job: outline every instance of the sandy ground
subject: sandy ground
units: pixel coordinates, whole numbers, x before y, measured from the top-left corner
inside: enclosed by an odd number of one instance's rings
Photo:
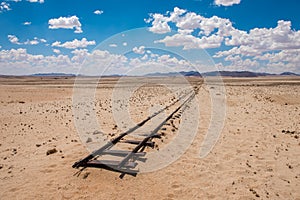
[[[204,158],[199,159],[199,151],[210,123],[212,106],[208,90],[213,90],[217,87],[202,85],[203,81],[196,78],[190,79],[193,86],[197,85],[201,86],[197,95],[200,112],[199,124],[196,137],[187,151],[173,163],[158,171],[139,174],[135,177],[127,175],[121,180],[118,173],[100,169],[86,169],[78,176],[73,176],[78,170],[71,167],[74,162],[84,157],[89,153],[85,146],[87,141],[81,142],[75,126],[76,121],[86,119],[75,119],[72,103],[74,78],[9,78],[1,77],[0,85],[0,199],[296,199],[300,200],[300,78],[294,77],[254,78],[228,78],[224,79],[226,91],[226,116],[220,137],[212,151]],[[134,92],[130,99],[129,109],[134,123],[148,116],[150,107],[156,105],[165,106],[174,100],[173,92],[165,88],[152,84]],[[113,78],[106,78],[98,87],[96,94],[95,112],[102,128],[101,132],[109,139],[126,129],[128,125],[121,127],[114,121],[111,106],[112,92],[117,80]],[[158,147],[146,151],[158,152],[172,140],[172,128],[169,123],[164,130],[166,137],[164,141],[157,140]],[[193,110],[187,108],[185,116],[193,116]],[[124,90],[134,83],[129,81],[124,86]],[[56,149],[55,153],[47,155],[47,150]],[[83,79],[87,85],[95,80],[89,79]],[[174,126],[178,128],[180,119],[174,121]],[[174,84],[178,92],[181,88],[179,84]],[[163,79],[172,83],[173,79]]]

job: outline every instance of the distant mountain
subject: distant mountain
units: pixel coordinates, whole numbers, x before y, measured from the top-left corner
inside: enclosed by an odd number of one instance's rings
[[[147,76],[180,76],[178,75],[187,76],[210,76],[214,76],[233,77],[252,77],[271,76],[300,76],[300,75],[290,72],[285,72],[280,74],[268,73],[255,72],[245,71],[214,71],[202,73],[200,74],[199,72],[195,71],[191,71],[187,72],[181,71],[182,72],[178,72],[160,73],[153,73],[145,75]]]
[[[38,74],[33,74],[29,76],[42,77],[51,77],[49,76],[53,77],[57,77],[61,76],[64,77],[68,76],[69,77],[73,77],[77,75],[73,74],[59,73],[36,73]]]
[[[246,71],[214,71],[212,72],[208,72],[201,74],[204,76],[222,76],[227,77],[225,76],[232,77],[250,77],[267,76],[273,76],[277,74],[266,73],[262,73]]]
[[[146,74],[145,76],[150,77],[161,77],[165,76],[169,77],[176,76],[188,76],[186,77],[193,76],[202,77],[213,76],[234,77],[249,77],[270,76],[300,76],[300,74],[298,74],[291,72],[284,72],[280,74],[266,73],[257,72],[245,71],[215,71],[200,73],[196,71],[187,71],[189,72],[183,71],[179,71],[181,72],[174,72],[162,73],[158,72]],[[75,74],[61,73],[36,73],[29,76],[40,77],[75,77],[76,75]],[[127,75],[123,75],[113,74],[115,75],[103,76],[104,77],[120,77],[125,76]],[[13,76],[4,75],[0,75],[0,77],[11,77]],[[82,76],[84,77],[86,75],[77,75],[78,76]]]
[[[155,77],[164,76],[169,76],[169,77],[182,75],[183,76],[201,76],[201,74],[199,72],[195,71],[190,71],[188,72],[182,71],[180,72],[173,72],[163,73],[157,72],[144,75],[147,76],[151,76],[149,77],[153,76]]]
[[[300,74],[298,74],[291,72],[284,72],[279,75],[284,76],[300,76]]]

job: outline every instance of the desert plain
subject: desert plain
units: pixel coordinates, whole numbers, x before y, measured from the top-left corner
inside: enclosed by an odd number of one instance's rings
[[[78,170],[71,167],[75,162],[89,154],[87,143],[92,143],[93,139],[82,139],[78,133],[78,121],[86,119],[76,118],[73,102],[75,77],[0,77],[0,199],[295,199],[300,200],[300,76],[273,77],[239,78],[223,78],[226,110],[220,135],[214,147],[207,156],[200,158],[199,151],[211,122],[212,104],[210,92],[219,86],[206,85],[202,78],[194,77],[186,78],[192,86],[200,86],[196,95],[200,114],[198,119],[196,136],[182,156],[168,166],[152,172],[140,173],[135,177],[127,175],[121,180],[118,173],[98,168],[86,168],[79,175],[75,175]],[[106,77],[99,82],[92,78],[82,78],[83,85],[97,84],[93,108],[101,126],[101,130],[94,130],[102,133],[108,140],[119,134],[128,127],[117,126],[112,111],[113,92],[119,77]],[[172,83],[177,80],[170,78],[156,78],[155,84],[140,88],[132,93],[128,104],[124,103],[129,109],[133,121],[137,123],[148,116],[150,107],[154,105],[166,106],[175,98],[171,91],[159,82]],[[177,134],[172,128],[167,126],[164,130],[165,140],[157,140],[155,149],[148,148],[148,152],[160,152],[172,139],[172,134]],[[135,85],[132,77],[123,87],[119,85],[117,90],[124,90]],[[182,112],[189,112],[185,116],[193,116],[193,110],[186,109]],[[182,89],[180,84],[174,84],[175,91]],[[181,123],[177,120],[175,126]]]

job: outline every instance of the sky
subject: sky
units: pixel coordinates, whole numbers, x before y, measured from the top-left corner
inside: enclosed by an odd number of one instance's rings
[[[9,75],[25,75],[39,73],[69,73],[94,75],[99,74],[121,74],[163,71],[167,69],[174,71],[189,71],[195,68],[201,72],[220,70],[244,70],[260,72],[279,73],[287,71],[300,73],[300,19],[299,15],[300,5],[298,0],[166,0],[109,0],[66,0],[62,1],[52,0],[0,0],[0,74]]]

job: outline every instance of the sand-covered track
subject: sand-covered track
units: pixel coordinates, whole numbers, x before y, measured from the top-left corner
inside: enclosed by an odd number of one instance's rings
[[[81,168],[78,174],[85,168],[90,167],[102,168],[122,173],[120,176],[122,179],[125,174],[136,176],[139,171],[134,169],[137,165],[137,160],[141,160],[144,162],[148,159],[140,157],[145,156],[145,147],[149,147],[154,148],[156,142],[152,141],[155,137],[161,139],[164,135],[158,133],[166,123],[176,115],[177,118],[179,118],[184,110],[184,106],[190,102],[195,96],[198,92],[200,86],[187,90],[183,90],[181,96],[175,101],[149,116],[145,119],[131,128],[111,140],[105,145],[89,154],[88,156],[73,164],[73,168]],[[158,116],[166,110],[171,108],[173,111],[151,130],[146,134],[136,134],[140,137],[132,139],[130,137],[128,140],[127,136],[132,136],[132,134],[147,123],[154,118]],[[115,150],[112,148],[116,146],[120,143],[125,143],[136,146],[133,146],[131,151],[127,151],[116,149]],[[105,155],[121,157],[123,158],[120,160],[99,160],[97,159]]]

